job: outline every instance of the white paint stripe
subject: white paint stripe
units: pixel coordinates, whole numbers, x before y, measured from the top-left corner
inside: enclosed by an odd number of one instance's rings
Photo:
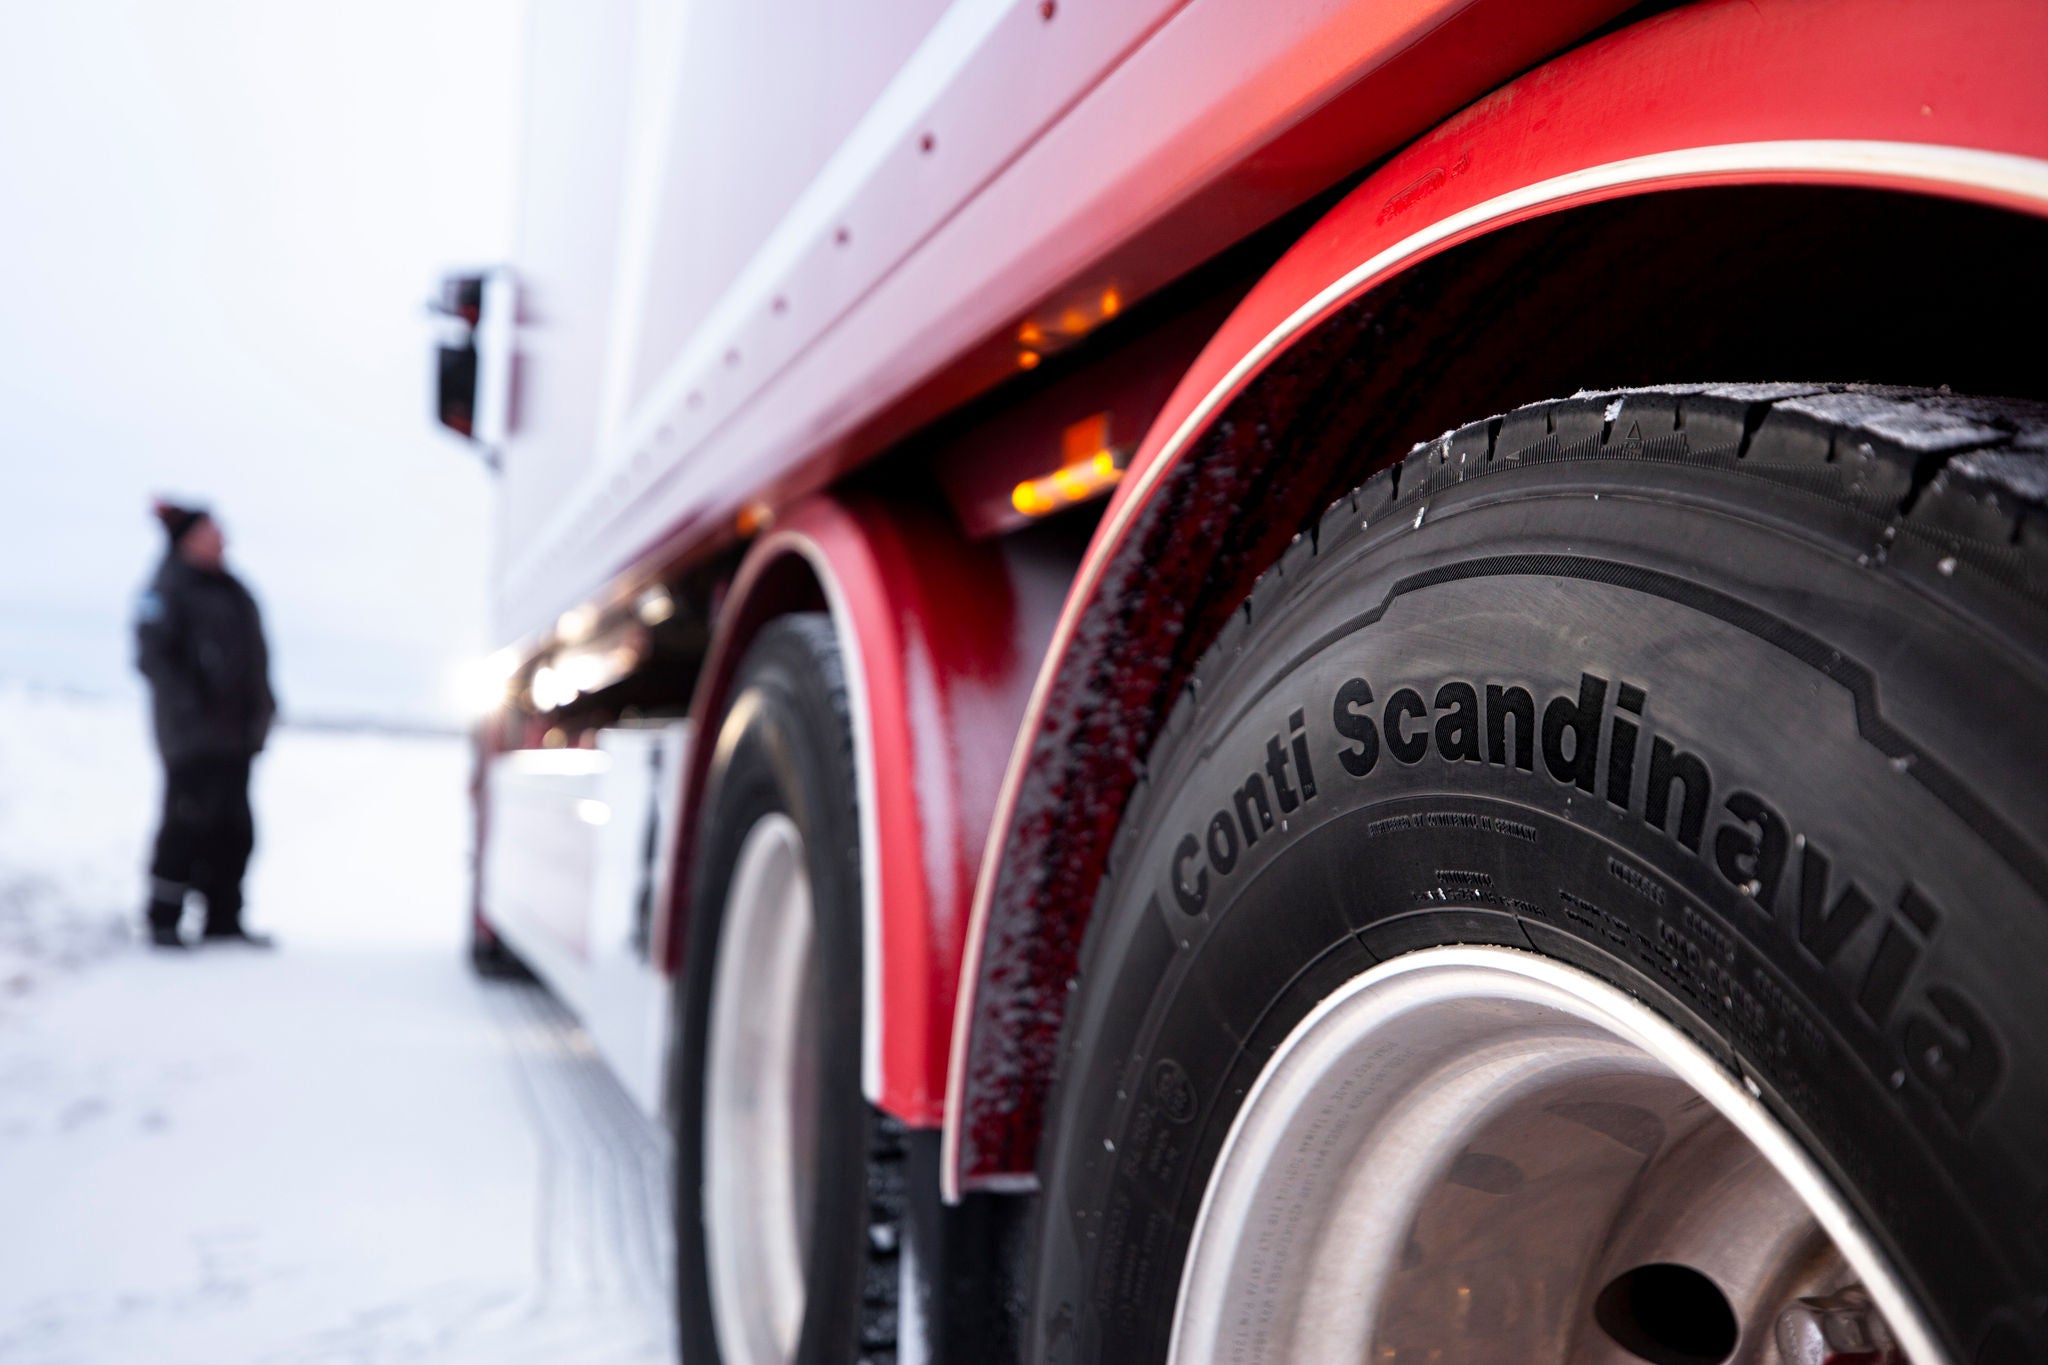
[[[943,1195],[952,1204],[963,1194],[960,1167],[966,1056],[990,905],[1003,847],[1049,692],[1078,624],[1081,609],[1094,598],[1104,571],[1143,504],[1183,449],[1245,380],[1299,334],[1385,273],[1470,229],[1558,201],[1648,182],[1780,173],[1849,177],[1990,193],[2048,206],[2048,163],[2032,157],[1931,144],[1843,140],[1786,140],[1689,148],[1606,163],[1524,186],[1446,217],[1373,255],[1318,292],[1244,354],[1191,411],[1144,469],[1083,562],[1038,676],[1005,776],[977,879],[960,979],[949,1059],[941,1168]]]
[[[879,794],[863,654],[853,618],[843,590],[821,546],[800,532],[783,530],[770,534],[756,552],[766,561],[785,548],[799,555],[810,565],[822,587],[842,657],[853,737],[861,862],[862,927],[862,1090],[869,1103],[879,1105],[882,1088],[882,898],[878,816]]]

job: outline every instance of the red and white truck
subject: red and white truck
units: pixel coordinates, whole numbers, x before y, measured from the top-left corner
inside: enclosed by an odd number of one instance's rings
[[[690,1365],[876,1361],[2016,1362],[2048,1359],[2048,313],[2048,9],[2034,0],[995,0],[581,5],[535,0],[525,44],[524,178],[516,259],[447,282],[441,420],[485,446],[498,475],[490,716],[478,727],[477,961],[544,977],[675,1141],[679,1328]]]

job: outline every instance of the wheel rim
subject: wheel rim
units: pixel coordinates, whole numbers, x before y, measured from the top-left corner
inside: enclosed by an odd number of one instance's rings
[[[803,1318],[815,1157],[818,1057],[815,1010],[817,968],[812,901],[800,833],[791,818],[778,813],[764,817],[749,831],[738,856],[720,934],[710,1008],[705,1087],[703,1208],[713,1319],[721,1356],[728,1365],[779,1365],[794,1359]]]
[[[1588,975],[1530,954],[1492,948],[1444,948],[1402,956],[1348,982],[1292,1031],[1249,1092],[1214,1166],[1187,1254],[1173,1334],[1174,1361],[1570,1362],[1777,1362],[1774,1329],[1799,1300],[1859,1285],[1909,1361],[1939,1362],[1926,1327],[1844,1202],[1751,1092],[1653,1011]]]

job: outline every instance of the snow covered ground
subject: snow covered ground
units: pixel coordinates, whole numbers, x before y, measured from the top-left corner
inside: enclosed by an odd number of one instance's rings
[[[459,740],[282,730],[257,768],[258,853],[249,878],[249,923],[280,937],[276,953],[225,947],[167,956],[138,945],[134,931],[158,782],[139,710],[0,688],[0,1360],[25,1365],[65,1362],[638,1362],[670,1359],[667,1162],[664,1141],[598,1065],[585,1038],[537,987],[475,982],[461,960],[466,881],[466,756]]]

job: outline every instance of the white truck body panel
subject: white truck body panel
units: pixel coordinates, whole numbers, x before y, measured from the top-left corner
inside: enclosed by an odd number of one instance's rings
[[[600,731],[596,749],[516,750],[493,757],[486,780],[491,826],[481,873],[481,896],[492,925],[580,1019],[595,1045],[637,1103],[651,1116],[661,1116],[672,984],[649,957],[650,926],[666,895],[674,862],[678,783],[690,739],[688,722]]]
[[[1021,323],[1142,297],[1296,205],[1436,115],[1459,92],[1398,78],[1362,118],[1350,110],[1283,154],[1262,156],[1338,96],[1392,63],[1476,0],[1389,0],[1375,5],[1267,5],[1258,0],[1135,0],[1089,5],[1033,0],[920,0],[848,10],[817,0],[765,7],[729,0],[600,7],[536,0],[528,49],[526,175],[515,267],[522,284],[513,429],[504,446],[493,617],[499,643],[544,643],[558,616],[653,563],[730,532],[735,512],[754,499],[774,504],[820,486],[866,449],[867,430],[944,373],[953,403],[1016,372]],[[1477,93],[1528,55],[1507,47],[1498,72],[1468,61],[1455,73]],[[1562,4],[1553,19],[1562,38],[1582,19]]]

